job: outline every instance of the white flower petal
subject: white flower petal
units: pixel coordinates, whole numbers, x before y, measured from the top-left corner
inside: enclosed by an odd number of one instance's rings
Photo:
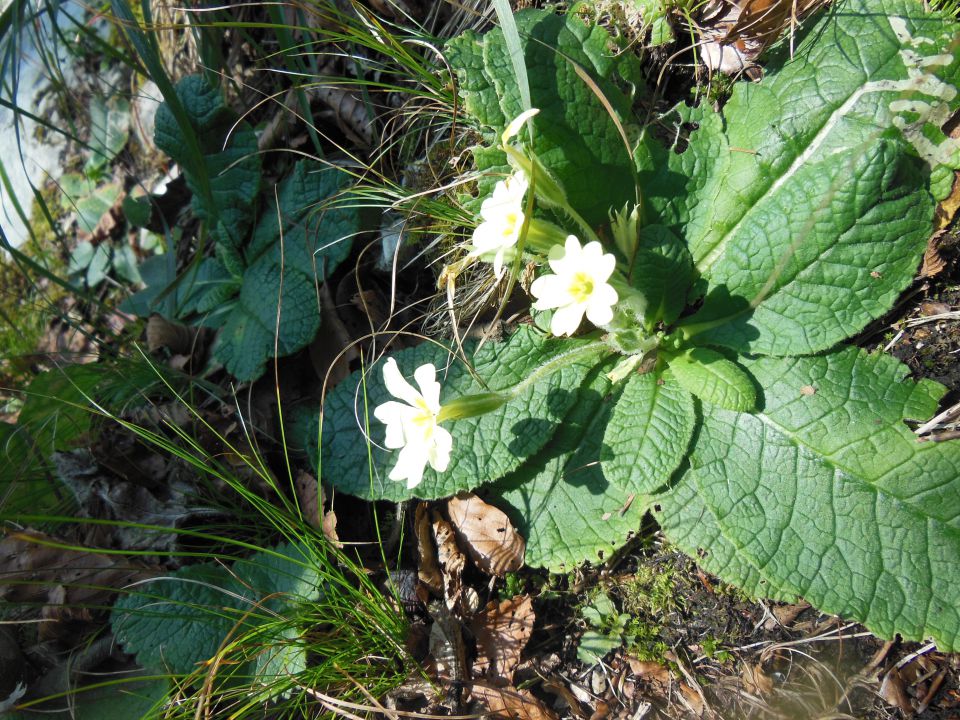
[[[615,257],[611,254],[605,254],[600,243],[594,241],[581,248],[579,241],[575,236],[569,235],[563,247],[554,246],[549,253],[549,265],[555,274],[542,276],[532,283],[530,291],[536,300],[532,307],[537,310],[555,309],[551,324],[551,333],[555,335],[571,335],[578,329],[585,313],[593,325],[607,325],[613,318],[613,307],[618,301],[617,292],[607,281],[615,269]]]
[[[444,472],[447,468],[449,464],[453,441],[452,436],[445,428],[437,427],[435,431],[434,440],[434,444],[428,456],[428,460],[431,467],[438,472]]]
[[[564,305],[569,302],[569,297],[566,291],[567,285],[565,278],[559,275],[546,275],[538,278],[531,284],[530,291],[537,299],[533,307],[538,310],[547,310]]]
[[[374,410],[374,416],[386,426],[385,443],[387,448],[400,450],[395,464],[388,476],[391,480],[406,481],[408,489],[416,487],[422,480],[425,467],[428,463],[438,471],[446,470],[452,448],[452,437],[447,430],[438,426],[437,420],[440,409],[440,384],[436,379],[436,367],[429,363],[419,366],[413,374],[421,392],[416,391],[403,377],[394,358],[388,358],[383,367],[384,382],[389,392],[404,402],[390,401],[378,405]]]
[[[378,420],[386,425],[386,435],[385,444],[387,448],[394,449],[402,447],[406,444],[404,428],[409,421],[411,414],[417,411],[408,405],[394,401],[389,401],[380,405],[374,410],[374,415]]]
[[[439,398],[441,386],[436,380],[436,368],[430,363],[419,366],[415,371],[414,376],[420,388],[422,398],[431,412],[435,415],[439,412],[440,406]]]
[[[526,121],[539,113],[539,109],[534,108],[525,111],[511,121],[507,126],[501,136],[502,143],[505,144],[512,138],[517,135]]]
[[[584,308],[580,305],[569,305],[555,310],[551,322],[551,333],[556,336],[571,335],[576,332],[582,320],[584,312]]]
[[[408,489],[415,487],[421,482],[427,459],[427,451],[422,445],[410,444],[400,450],[396,464],[388,476],[390,480],[401,481],[406,480]]]
[[[612,307],[610,304],[589,303],[586,309],[586,317],[593,325],[598,326],[606,325],[612,321],[614,314]]]
[[[391,357],[385,363],[383,369],[383,376],[386,388],[390,394],[412,406],[416,406],[417,403],[421,398],[420,394],[404,379],[398,367],[395,359]]]

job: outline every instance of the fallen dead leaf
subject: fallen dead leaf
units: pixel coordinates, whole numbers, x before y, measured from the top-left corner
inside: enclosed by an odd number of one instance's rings
[[[311,362],[317,377],[324,381],[327,392],[350,374],[350,361],[359,357],[359,352],[348,329],[341,318],[328,286],[325,282],[319,289],[322,327],[326,329],[309,345],[308,351]]]
[[[466,559],[457,544],[454,530],[450,524],[440,516],[438,510],[432,512],[434,536],[437,544],[437,556],[438,562],[443,571],[443,596],[447,607],[452,610],[458,605],[462,589],[461,575],[466,564]]]
[[[929,240],[925,251],[919,275],[920,279],[933,277],[942,272],[946,268],[947,263],[940,252],[940,244],[941,240],[945,234],[945,230],[939,230],[932,235]]]
[[[427,503],[421,502],[416,506],[414,525],[418,551],[418,578],[423,583],[433,592],[439,596],[443,594],[443,577],[438,565],[437,554],[431,535],[431,523]]]
[[[61,547],[57,538],[29,530],[6,535],[0,542],[0,598],[7,607],[28,606],[40,607],[40,634],[43,640],[57,639],[63,630],[63,622],[91,619],[91,608],[109,607],[115,592],[123,587],[153,574],[149,569],[127,558]]]
[[[788,627],[806,610],[810,608],[809,603],[803,602],[793,604],[776,606],[772,610],[773,618],[768,618],[764,625],[765,630],[773,630],[778,626]],[[817,390],[806,394],[801,388],[801,394],[806,395],[813,395]]]
[[[943,200],[938,205],[935,212],[935,225],[938,230],[945,229],[953,220],[960,206],[960,171],[955,174],[954,180],[950,194]]]
[[[517,532],[505,514],[493,506],[486,503],[471,493],[460,493],[448,502],[448,512],[451,522],[456,530],[457,538],[476,565],[486,573],[501,577],[508,572],[517,570],[522,567],[525,550],[525,541]]]
[[[699,717],[703,714],[705,707],[702,696],[692,687],[685,682],[679,681],[679,687],[681,694],[681,698],[693,714]]]
[[[543,685],[543,689],[548,692],[559,696],[569,709],[571,713],[582,720],[587,720],[589,717],[588,713],[584,712],[581,701],[575,693],[560,679],[547,679]],[[586,695],[589,701],[589,694]]]
[[[671,681],[671,674],[669,668],[660,663],[649,661],[643,661],[631,656],[627,656],[627,661],[631,671],[637,679],[662,685],[664,687],[668,686]]]
[[[322,501],[321,497],[322,491],[315,477],[306,471],[300,470],[295,479],[295,489],[299,508],[304,518],[310,526],[316,529],[321,526],[320,514],[322,510]]]
[[[492,680],[512,684],[514,672],[519,664],[522,652],[532,633],[535,617],[531,597],[524,595],[500,602],[492,601],[472,621],[472,629],[478,645],[478,655],[475,665],[476,675],[485,675]]]
[[[741,668],[741,676],[743,683],[745,689],[749,692],[760,695],[768,695],[774,691],[774,682],[772,677],[765,673],[761,665],[753,663],[744,663]]]
[[[881,684],[879,692],[880,696],[892,707],[899,709],[906,717],[911,717],[914,711],[909,699],[902,676],[897,668],[893,666],[885,675]]]
[[[927,316],[938,315],[950,312],[954,309],[952,306],[944,302],[926,301],[920,304],[920,311],[922,316]]]
[[[518,690],[512,687],[501,688],[485,683],[473,683],[468,686],[475,700],[484,705],[489,713],[486,717],[505,718],[512,720],[553,720],[558,717],[538,699],[527,690]]]

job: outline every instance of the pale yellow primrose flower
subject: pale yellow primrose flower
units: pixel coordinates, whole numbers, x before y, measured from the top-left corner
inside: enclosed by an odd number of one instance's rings
[[[492,256],[495,276],[499,279],[503,273],[503,267],[506,256],[517,244],[525,218],[524,211],[523,198],[528,188],[528,182],[523,172],[519,171],[509,176],[506,180],[497,182],[492,195],[483,201],[480,214],[483,221],[475,230],[472,237],[473,249],[468,256],[488,259]]]
[[[401,449],[396,464],[388,476],[390,480],[405,481],[409,490],[415,487],[421,482],[426,463],[438,472],[443,472],[448,467],[452,446],[452,435],[438,424],[438,415],[440,411],[440,384],[436,380],[436,368],[431,364],[423,364],[415,370],[414,377],[419,387],[419,392],[403,378],[394,358],[388,358],[383,367],[383,376],[386,387],[390,394],[404,402],[389,401],[378,406],[374,411],[374,416],[386,426],[385,446],[390,449]]]
[[[600,242],[591,242],[582,247],[575,236],[571,235],[566,238],[565,246],[554,246],[549,253],[548,263],[555,274],[540,277],[532,283],[530,291],[537,299],[533,307],[538,310],[555,309],[551,322],[551,333],[556,336],[571,335],[577,330],[585,313],[588,320],[596,326],[606,325],[614,318],[613,307],[618,301],[617,292],[607,281],[615,270],[616,258],[611,254],[604,254]]]

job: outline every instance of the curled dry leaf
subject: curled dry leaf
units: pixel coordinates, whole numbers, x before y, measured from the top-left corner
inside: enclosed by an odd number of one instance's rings
[[[462,589],[461,575],[466,564],[465,557],[457,545],[455,533],[450,524],[440,516],[439,512],[434,510],[432,514],[434,535],[436,540],[438,562],[444,572],[443,577],[443,594],[446,607],[452,610],[458,605]]]
[[[913,713],[913,708],[906,690],[904,681],[897,667],[893,667],[886,674],[883,679],[879,692],[880,696],[892,707],[897,708],[907,717],[912,717]]]
[[[942,239],[945,234],[945,230],[939,230],[932,235],[928,242],[924,255],[919,276],[921,279],[933,277],[942,272],[946,267],[947,263],[940,251],[940,244]]]
[[[476,674],[482,674],[495,681],[507,684],[512,684],[514,672],[519,664],[522,652],[530,638],[534,626],[535,616],[531,598],[525,594],[500,602],[492,601],[472,621],[473,631],[478,647],[478,655],[475,665]]]
[[[773,678],[765,672],[760,663],[744,663],[741,668],[741,676],[744,687],[748,692],[759,695],[764,696],[768,695],[773,692],[774,686]]]
[[[432,540],[430,516],[427,503],[421,502],[416,507],[414,524],[418,550],[418,577],[421,582],[434,593],[439,596],[443,594],[443,577],[438,564],[437,552]]]
[[[312,474],[301,470],[295,479],[295,487],[298,504],[304,518],[311,527],[321,529],[325,538],[337,547],[342,547],[336,531],[337,523],[337,518],[333,510],[322,511],[326,500],[323,488]]]
[[[558,717],[538,699],[527,690],[518,690],[512,687],[501,688],[485,683],[473,683],[469,687],[474,698],[488,710],[483,717],[498,718],[507,718],[511,720],[554,720]]]
[[[486,503],[471,493],[461,493],[448,501],[448,514],[461,544],[477,566],[486,573],[497,576],[502,576],[523,566],[525,542],[502,511]]]

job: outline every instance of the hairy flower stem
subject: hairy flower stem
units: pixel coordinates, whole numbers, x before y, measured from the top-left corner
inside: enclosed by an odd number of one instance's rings
[[[512,397],[516,397],[532,385],[546,377],[582,359],[609,349],[603,341],[598,340],[560,354],[535,369],[521,382],[506,391]]]

